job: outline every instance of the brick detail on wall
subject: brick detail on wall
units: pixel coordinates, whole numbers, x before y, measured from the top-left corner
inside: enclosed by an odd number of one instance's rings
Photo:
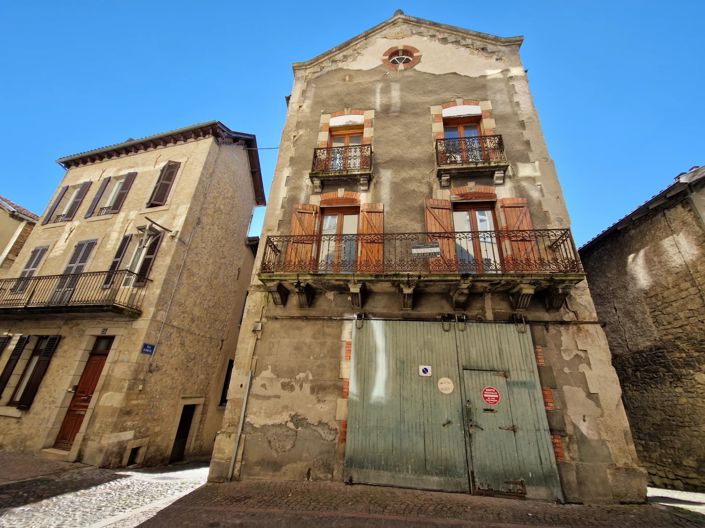
[[[561,461],[565,461],[566,457],[565,452],[563,446],[563,441],[561,435],[551,435],[551,439],[556,460],[560,462]]]
[[[545,366],[545,359],[544,354],[543,347],[539,345],[535,345],[534,349],[536,360],[536,364],[540,367]]]
[[[341,193],[337,191],[333,191],[320,194],[320,206],[335,206],[358,205],[360,204],[360,192],[345,191]]]
[[[331,118],[349,115],[360,115],[364,116],[363,127],[363,133],[362,144],[371,144],[374,133],[373,125],[374,115],[374,110],[366,110],[360,109],[346,108],[342,110],[322,114],[319,123],[319,131],[317,141],[317,148],[327,148],[330,137],[330,122]]]
[[[552,389],[544,387],[542,389],[542,393],[544,401],[546,411],[551,411],[556,410],[556,408]]]
[[[435,139],[444,139],[442,110],[456,106],[467,105],[480,106],[482,113],[481,115],[480,128],[482,135],[492,135],[496,133],[495,128],[495,121],[492,117],[492,106],[490,101],[482,101],[473,99],[459,98],[452,101],[446,102],[430,107],[432,123],[433,123],[432,130]]]

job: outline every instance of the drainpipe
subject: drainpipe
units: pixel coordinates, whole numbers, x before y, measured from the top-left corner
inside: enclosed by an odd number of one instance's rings
[[[246,383],[238,429],[236,436],[233,454],[231,458],[230,464],[227,476],[227,480],[231,482],[233,475],[236,461],[241,439],[246,411],[247,404],[249,396],[251,382],[253,373],[251,369],[248,373],[248,377]]]

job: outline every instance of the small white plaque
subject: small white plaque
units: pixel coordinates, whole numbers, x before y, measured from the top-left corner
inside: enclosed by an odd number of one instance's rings
[[[419,368],[419,375],[423,377],[430,377],[432,374],[432,367],[428,365],[420,365]]]
[[[444,377],[439,379],[437,385],[439,391],[443,394],[451,394],[454,389],[454,383],[450,378]]]

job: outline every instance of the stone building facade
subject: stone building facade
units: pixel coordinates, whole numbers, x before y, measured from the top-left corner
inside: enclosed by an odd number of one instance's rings
[[[502,38],[418,19],[397,12],[391,19],[309,61],[294,64],[294,84],[244,318],[223,425],[217,437],[210,472],[213,481],[235,478],[320,479],[586,502],[643,501],[646,477],[637,460],[604,332],[600,327],[569,228],[569,220],[553,163],[548,154],[519,54],[522,37]]]
[[[705,169],[701,166],[678,176],[673,184],[582,247],[580,251],[600,320],[607,322],[606,331],[616,368],[624,391],[623,398],[631,424],[637,451],[655,486],[700,491],[705,489]]]
[[[209,458],[225,405],[223,388],[233,354],[254,256],[246,236],[253,208],[265,202],[254,135],[235,132],[215,121],[67,157],[58,161],[67,171],[39,224],[32,233],[6,279],[0,280],[0,449],[34,453],[101,466],[166,463],[171,460]]]
[[[0,195],[0,277],[8,271],[18,256],[38,219],[37,215],[21,206]]]

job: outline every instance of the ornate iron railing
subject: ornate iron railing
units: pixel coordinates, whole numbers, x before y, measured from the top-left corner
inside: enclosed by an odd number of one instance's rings
[[[312,168],[311,172],[317,174],[353,174],[357,173],[370,172],[372,168],[372,152],[371,145],[357,145],[357,146],[322,148],[318,148],[314,149],[314,154]]]
[[[146,288],[137,286],[145,282],[137,274],[126,270],[112,271],[92,272],[5,279],[0,280],[0,313],[4,310],[37,309],[62,311],[72,308],[92,308],[107,309],[116,308],[139,313]]]
[[[448,139],[440,139],[436,140],[436,153],[437,163],[439,166],[446,165],[472,165],[486,163],[491,163],[506,162],[506,156],[504,150],[503,140],[501,135],[488,135],[482,136]]]
[[[397,233],[346,235],[290,236],[267,236],[260,273],[264,274],[279,273],[365,273],[380,274],[407,273],[496,274],[542,272],[555,273],[574,273],[583,271],[569,229],[548,229],[544,230],[510,230],[445,233]]]

